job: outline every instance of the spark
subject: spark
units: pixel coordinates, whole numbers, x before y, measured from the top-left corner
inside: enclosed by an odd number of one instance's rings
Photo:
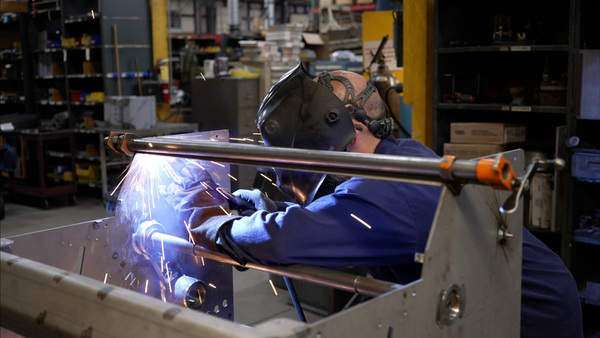
[[[259,136],[261,136],[261,133],[259,132],[255,132],[253,133],[252,134],[252,135]]]
[[[218,193],[222,195],[225,199],[229,199],[229,198],[226,194],[221,191],[224,188],[218,188],[216,189]]]
[[[95,19],[95,15],[94,10],[91,10],[92,19]]]
[[[250,138],[244,137],[245,138],[240,138],[230,137],[230,140],[234,141],[249,142],[254,142],[254,140]]]
[[[150,143],[148,144],[151,149],[153,146],[153,145],[154,144]]]
[[[172,290],[171,282],[172,276],[172,272],[170,272],[168,277],[169,279],[168,278],[169,283],[169,287],[170,293],[174,292]]]
[[[124,280],[127,280],[131,274],[131,272],[129,272],[127,276],[126,276]]]
[[[164,246],[163,238],[161,236],[161,242],[162,256],[165,257]]]
[[[115,195],[114,194],[118,189],[123,182],[128,176],[130,172],[131,171],[127,171],[127,172],[124,177],[123,177],[119,183],[115,188],[110,195],[111,196]]]
[[[224,167],[226,166],[224,165],[223,164],[212,161],[210,162],[213,163],[219,166]]]
[[[237,178],[236,178],[230,174],[228,174],[229,177],[235,181],[238,181]]]
[[[214,190],[211,186],[204,182],[201,182],[202,185],[207,189]]]
[[[273,181],[271,184],[276,187],[277,187],[277,186]]]
[[[277,291],[271,279],[269,279],[269,282],[274,292],[275,296],[279,296],[278,295]]]
[[[205,264],[204,257],[201,257],[202,265],[205,266]]]
[[[190,228],[190,224],[188,224],[184,219],[184,223],[186,228],[188,232],[190,241],[195,245],[196,244],[192,236],[192,234]]]
[[[107,274],[106,272],[104,280],[104,284],[106,284],[108,276],[108,272]]]
[[[216,289],[217,287],[213,284],[211,283],[207,284],[211,287]]]
[[[205,192],[214,199],[216,199],[210,192],[206,191]]]
[[[258,143],[263,143],[264,145],[264,141],[263,140],[259,140]]]
[[[131,287],[137,278],[135,277],[133,277],[131,282],[130,285]],[[139,279],[138,281],[138,286],[139,284]]]
[[[193,161],[190,161],[191,164],[200,168],[203,170],[207,170],[204,167],[197,162]]]
[[[145,293],[149,292],[148,291],[148,285],[149,281],[147,278],[145,285]]]
[[[350,216],[351,216],[357,220],[361,223],[366,227],[369,229],[371,229],[371,226],[363,220],[358,217],[355,215],[351,213]]]
[[[230,216],[233,214],[229,212],[224,208],[222,207],[224,206],[219,205],[219,206],[226,215]]]
[[[260,173],[260,175],[269,181],[272,182],[272,179],[271,179],[267,176],[262,173]]]
[[[198,296],[199,296],[198,298],[201,305],[203,303],[201,294],[199,289],[197,290],[198,292]]]
[[[206,81],[206,79],[203,74],[202,72],[201,75],[204,81]]]

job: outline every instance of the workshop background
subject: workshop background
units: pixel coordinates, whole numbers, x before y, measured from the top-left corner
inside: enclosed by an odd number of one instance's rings
[[[101,217],[114,208],[114,193],[131,159],[105,148],[105,138],[114,130],[130,131],[140,136],[161,136],[208,130],[229,129],[230,142],[261,144],[253,118],[261,101],[272,84],[300,61],[312,74],[339,69],[354,71],[373,79],[395,119],[394,135],[419,140],[440,155],[469,159],[519,148],[525,149],[527,163],[536,157],[565,159],[566,167],[559,171],[550,170],[534,173],[529,192],[523,197],[524,225],[559,255],[572,272],[579,286],[587,334],[598,334],[600,299],[600,86],[600,2],[593,0],[488,0],[484,6],[481,1],[435,0],[126,0],[56,0],[16,1],[0,0],[0,202],[1,238]],[[254,167],[231,166],[232,190],[260,185],[260,173]],[[331,294],[327,303],[314,305],[316,313],[327,314],[338,311],[347,299]]]

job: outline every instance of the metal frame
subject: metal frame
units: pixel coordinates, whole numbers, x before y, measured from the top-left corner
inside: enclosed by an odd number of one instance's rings
[[[509,194],[483,185],[465,184],[458,194],[444,185],[425,252],[416,254],[415,260],[424,264],[421,279],[388,292],[324,319],[309,324],[287,319],[273,319],[251,328],[171,304],[166,304],[152,298],[56,268],[7,253],[1,252],[1,305],[0,326],[30,335],[46,335],[51,334],[121,336],[127,335],[162,336],[252,337],[256,336],[285,337],[358,336],[396,335],[398,331],[407,336],[488,336],[495,337],[518,336],[520,327],[522,212],[520,208],[512,214],[500,214],[499,207]],[[311,157],[290,153],[288,160],[298,160],[297,155],[310,167]],[[382,171],[393,172],[393,168],[384,165]],[[387,176],[402,177],[403,173],[396,172]],[[270,160],[269,154],[262,153],[261,159]],[[360,156],[355,158],[357,166],[364,159]],[[204,255],[200,250],[193,250],[194,255]],[[416,158],[405,158],[409,162],[420,161]],[[343,155],[344,159],[351,161],[352,156]]]

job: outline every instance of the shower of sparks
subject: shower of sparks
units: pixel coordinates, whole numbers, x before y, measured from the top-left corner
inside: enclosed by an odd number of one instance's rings
[[[231,216],[233,214],[229,212],[224,208],[222,207],[224,206],[219,205],[219,206],[222,210],[227,216]]]
[[[91,10],[92,19],[95,19],[95,15],[94,10]]]
[[[371,226],[367,223],[355,215],[351,213],[350,216],[351,216],[361,223],[366,227],[369,229],[371,229]]]
[[[272,288],[275,295],[275,296],[279,296],[278,295],[277,291],[271,279],[269,279],[269,282]]]
[[[213,288],[216,289],[217,288],[214,284],[210,283],[208,285]]]
[[[104,280],[104,284],[106,284],[108,276],[108,272],[107,274],[106,272]]]
[[[228,174],[229,177],[235,181],[238,181],[237,178],[236,178],[230,174]]]
[[[148,289],[148,285],[149,281],[147,278],[145,285],[145,292],[147,295]]]
[[[206,81],[206,79],[204,75],[202,74],[204,73],[200,73],[204,81]]]
[[[195,245],[195,241],[194,241],[190,228],[190,224],[188,224],[185,220],[184,222],[185,226],[188,232],[190,241]]]
[[[210,162],[212,163],[222,167],[225,167],[225,165],[223,165],[223,164],[212,161]]]
[[[262,173],[260,173],[260,175],[269,181],[272,182],[272,179],[271,179],[267,176]]]

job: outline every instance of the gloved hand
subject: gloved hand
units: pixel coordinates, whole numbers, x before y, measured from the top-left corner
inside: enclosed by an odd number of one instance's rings
[[[175,219],[169,221],[176,224],[170,229],[173,234],[184,238],[188,237],[186,226],[192,229],[202,224],[211,217],[222,215],[229,213],[228,204],[224,197],[216,190],[218,186],[212,179],[208,172],[197,167],[187,167],[179,171],[180,176],[166,187],[160,192],[162,196],[172,207],[175,213]],[[188,168],[188,174],[184,174]]]
[[[195,242],[201,245],[206,248],[214,251],[218,251],[216,244],[218,233],[222,226],[226,224],[242,217],[243,216],[233,216],[222,215],[218,216],[214,216],[209,218],[204,222],[190,231]]]
[[[270,199],[263,193],[257,189],[251,190],[241,189],[234,192],[233,195],[237,197],[241,198],[253,204],[256,210],[265,210],[269,212],[274,212],[279,210],[277,204]]]

